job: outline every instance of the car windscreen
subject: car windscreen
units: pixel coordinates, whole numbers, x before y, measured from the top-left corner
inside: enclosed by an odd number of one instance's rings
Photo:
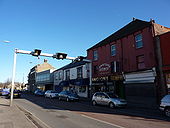
[[[57,91],[51,91],[51,93],[57,93]]]

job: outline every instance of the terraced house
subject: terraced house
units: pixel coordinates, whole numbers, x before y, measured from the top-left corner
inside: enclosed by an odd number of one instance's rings
[[[157,54],[157,49],[160,45],[156,45],[155,37],[164,33],[170,31],[170,28],[168,28],[158,24],[157,25],[153,19],[148,22],[133,18],[133,21],[129,23],[122,28],[106,38],[96,44],[87,50],[87,59],[92,60],[92,92],[101,91],[110,91],[114,92],[121,97],[126,97],[128,101],[131,101],[149,104],[151,105],[157,101],[159,101],[161,97],[167,93],[166,88],[167,88],[163,81],[160,74],[158,59]]]
[[[75,61],[61,68],[54,71],[54,84],[55,90],[59,92],[63,90],[67,90],[75,92],[81,97],[85,97],[85,98],[89,97],[89,84],[90,68],[91,70],[89,62],[83,61],[77,62]]]

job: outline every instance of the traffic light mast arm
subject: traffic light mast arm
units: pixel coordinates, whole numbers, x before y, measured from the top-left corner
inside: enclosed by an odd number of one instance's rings
[[[16,49],[15,51],[16,53],[27,54],[31,54],[31,51],[28,51]]]
[[[32,51],[28,51],[16,49],[15,52],[18,53],[23,54],[27,54],[32,55],[33,52]],[[54,56],[54,54],[42,53],[41,52],[39,56],[52,57]],[[66,59],[71,60],[77,59],[74,57],[68,57],[67,55]]]
[[[66,59],[71,60],[75,60],[77,58],[73,57],[66,57]]]

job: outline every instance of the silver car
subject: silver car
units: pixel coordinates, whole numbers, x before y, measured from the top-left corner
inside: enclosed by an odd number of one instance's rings
[[[110,107],[110,108],[119,107],[125,107],[127,105],[127,101],[123,99],[119,98],[118,97],[118,96],[113,93],[99,92],[97,92],[93,95],[92,100],[92,105],[98,105],[96,104],[102,105],[106,105]]]
[[[58,93],[56,91],[52,90],[47,90],[45,93],[45,97],[54,98],[58,98]]]
[[[163,111],[166,116],[170,117],[170,94],[165,96],[164,96],[161,101],[159,108],[162,112]]]

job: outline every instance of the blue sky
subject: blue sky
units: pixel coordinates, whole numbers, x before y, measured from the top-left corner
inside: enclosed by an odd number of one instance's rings
[[[170,27],[170,13],[169,15],[170,1],[168,0],[143,0],[141,1],[131,0],[63,0],[0,0],[0,69],[0,82],[5,82],[7,79],[12,77],[13,57],[15,47],[16,48],[23,50],[31,51],[35,49],[41,49],[43,53],[48,53],[52,54],[58,52],[63,52],[68,54],[68,56],[73,57],[79,56],[81,55],[86,56],[86,50],[130,22],[131,22],[133,17],[143,20],[148,21],[152,18],[159,24]],[[24,81],[26,82],[29,71],[33,66],[39,63],[43,63],[43,59],[48,59],[48,62],[56,68],[59,68],[71,62],[72,61],[66,60],[57,60],[50,58],[39,57],[40,59],[28,55],[24,55],[18,54],[17,57],[16,80],[22,82],[24,77]],[[13,42],[7,44],[2,42],[4,40],[9,40]]]

